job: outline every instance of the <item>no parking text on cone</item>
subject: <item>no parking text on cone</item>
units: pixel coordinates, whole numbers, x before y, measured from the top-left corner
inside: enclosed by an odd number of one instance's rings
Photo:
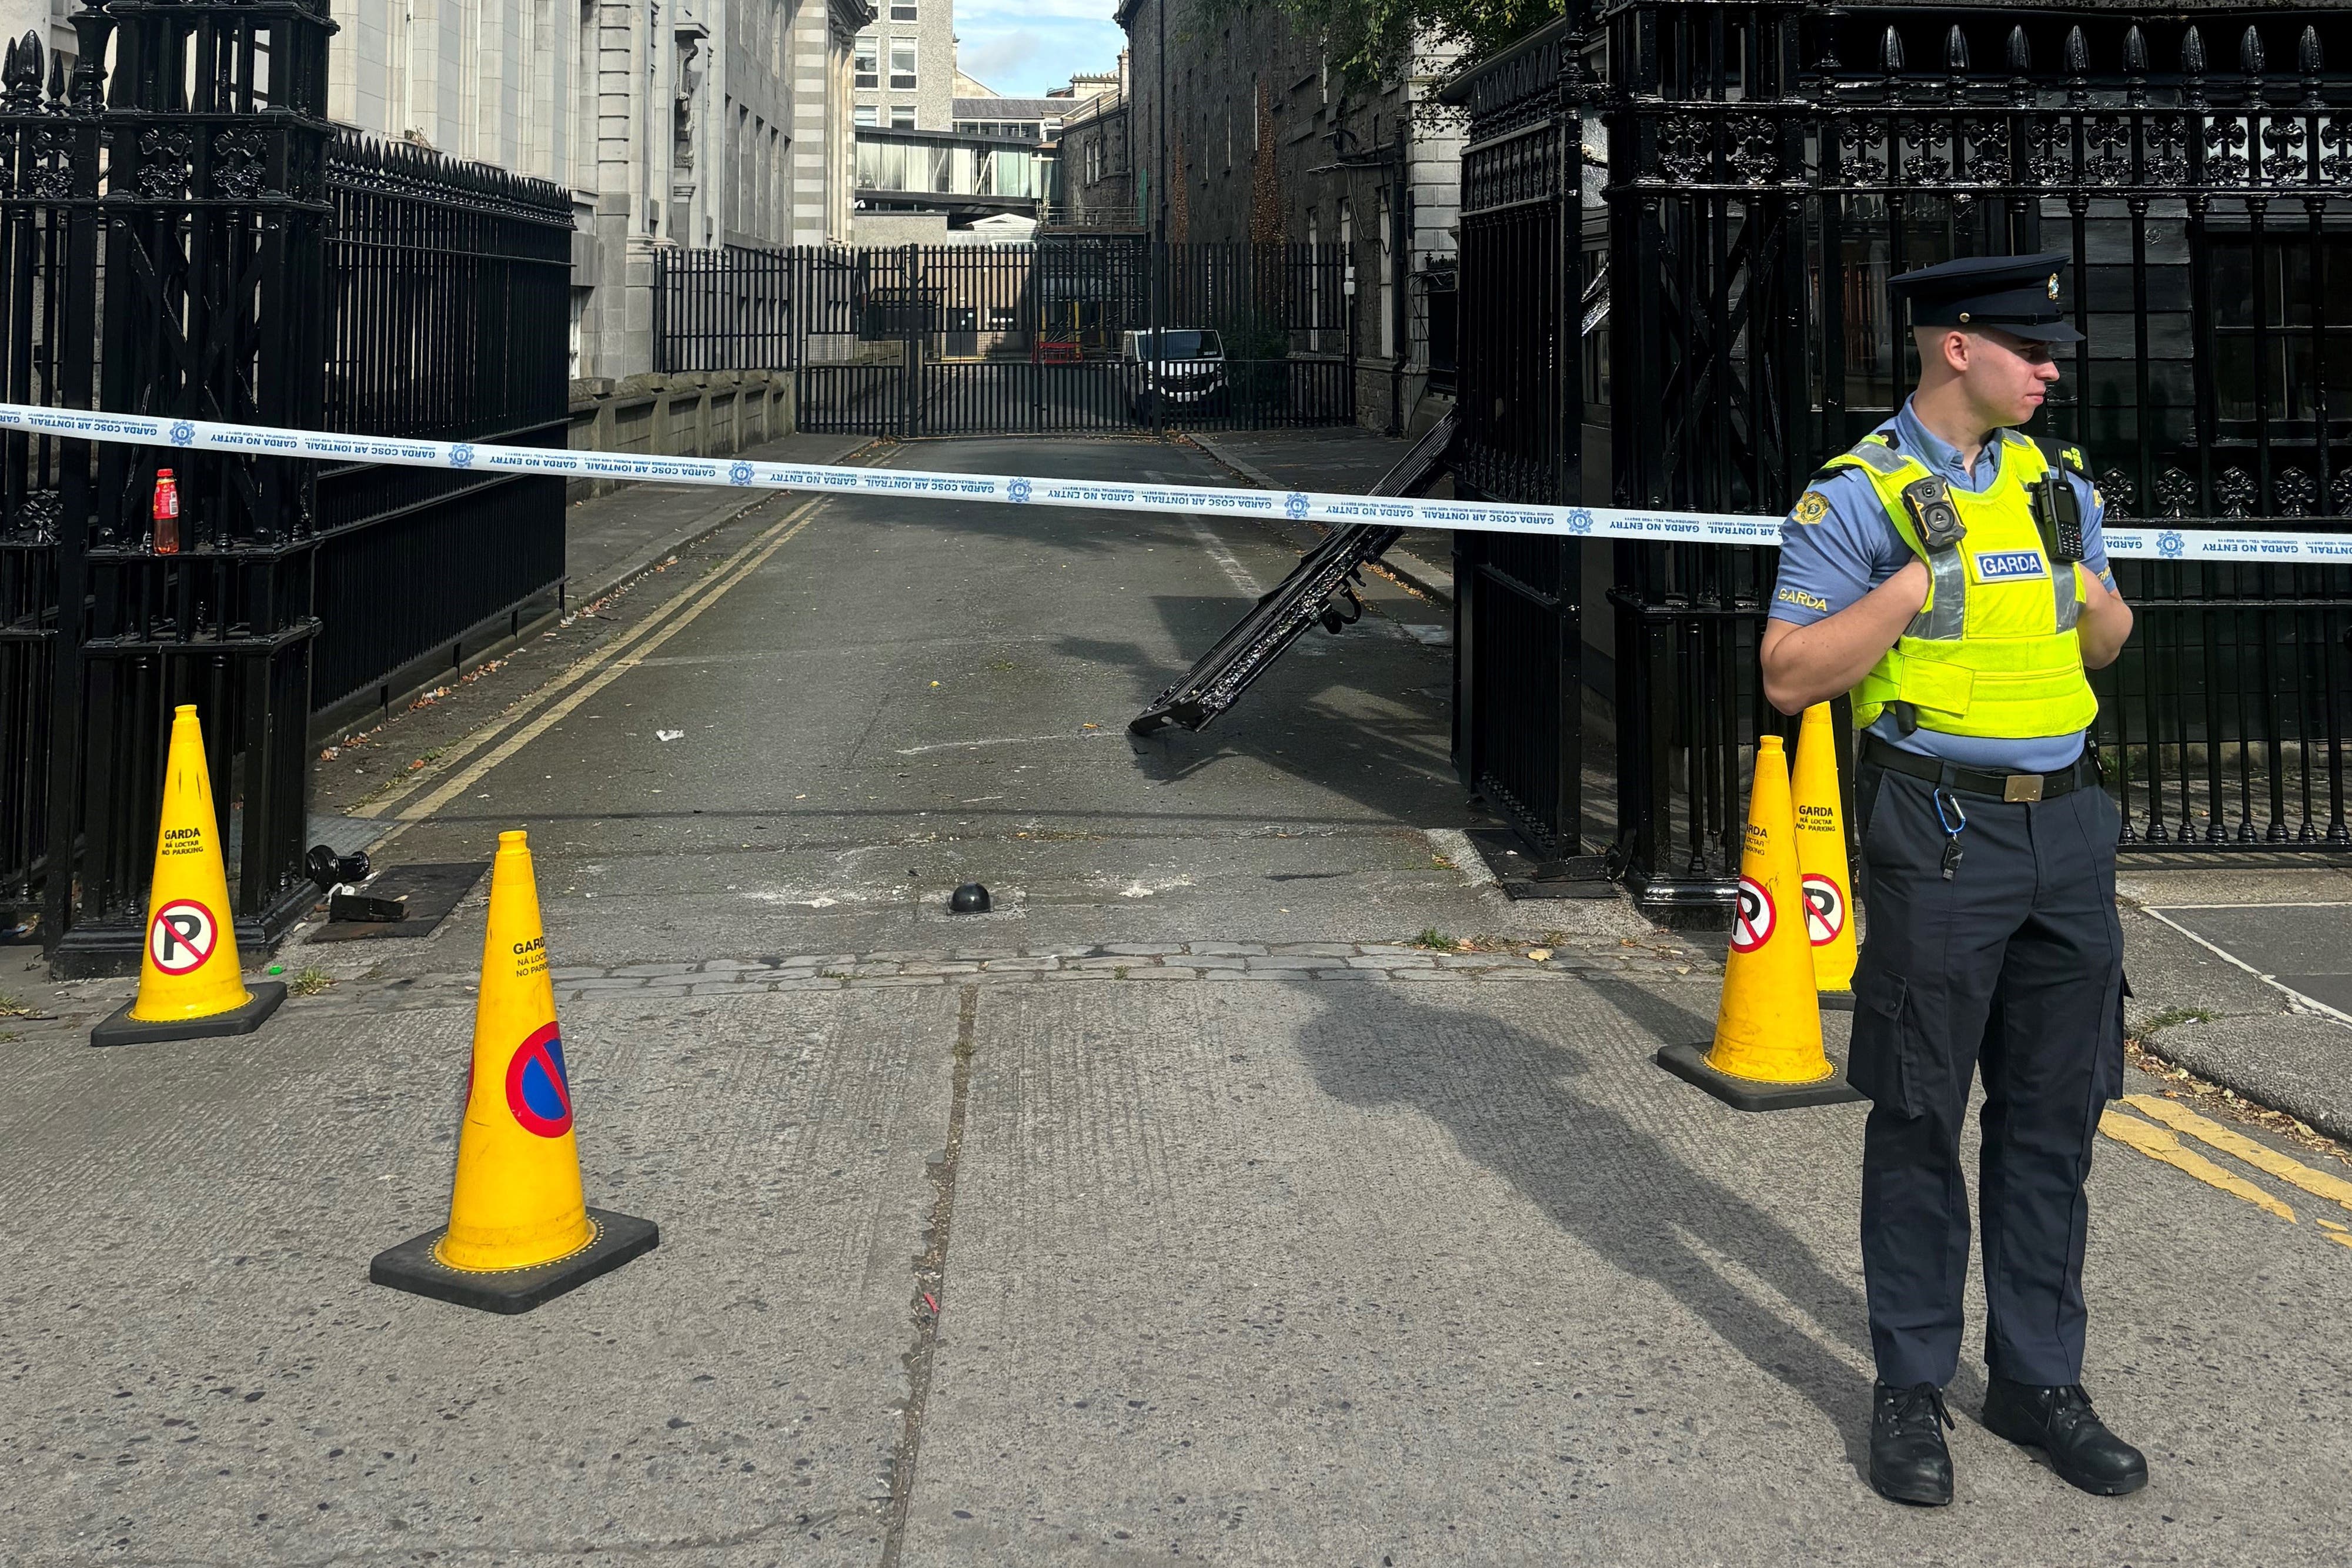
[[[280,982],[256,982],[248,988],[242,977],[206,758],[196,707],[185,704],[175,708],[167,754],[160,822],[137,997],[92,1030],[91,1045],[107,1046],[246,1034],[257,1029],[284,1000],[287,988]]]
[[[370,1269],[373,1282],[503,1314],[526,1312],[655,1248],[659,1233],[653,1222],[585,1207],[573,1127],[573,1095],[556,1014],[544,936],[526,835],[520,831],[503,833],[494,863],[469,1079],[447,1225],[377,1255]]]
[[[1758,743],[1731,940],[1714,1041],[1664,1046],[1656,1055],[1657,1063],[1738,1109],[1755,1111],[1849,1102],[1858,1099],[1823,1051],[1812,953],[1806,928],[1794,810],[1783,740],[1767,734]]]
[[[1793,772],[1797,854],[1802,879],[1802,915],[1812,950],[1817,990],[1824,1006],[1851,1011],[1853,978],[1857,962],[1851,877],[1843,815],[1835,735],[1829,704],[1810,706],[1803,715]]]

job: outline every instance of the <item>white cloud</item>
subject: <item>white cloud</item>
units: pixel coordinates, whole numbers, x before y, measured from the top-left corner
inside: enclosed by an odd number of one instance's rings
[[[1073,71],[1106,71],[1114,68],[1126,37],[1111,19],[1112,0],[979,0],[957,6],[956,20],[961,68],[1009,96],[1034,96],[1066,86]]]

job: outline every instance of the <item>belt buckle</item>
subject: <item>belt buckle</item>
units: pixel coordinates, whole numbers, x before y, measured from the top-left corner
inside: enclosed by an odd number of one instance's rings
[[[2006,775],[2003,800],[2007,802],[2038,802],[2043,798],[2044,776],[2037,773]]]

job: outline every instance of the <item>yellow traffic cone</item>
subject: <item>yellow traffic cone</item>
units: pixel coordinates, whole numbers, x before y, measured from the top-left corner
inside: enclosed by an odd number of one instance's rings
[[[658,1229],[652,1222],[585,1207],[573,1129],[573,1100],[555,1008],[544,935],[525,833],[503,832],[494,865],[475,1027],[471,1072],[447,1226],[379,1254],[371,1266],[373,1281],[497,1312],[521,1312],[623,1264],[657,1245]]]
[[[1834,729],[1828,703],[1813,705],[1805,711],[1798,740],[1793,777],[1798,859],[1802,877],[1803,915],[1812,950],[1816,985],[1822,1005],[1851,1011],[1856,946],[1849,863],[1843,817]]]
[[[1656,1054],[1659,1064],[1742,1110],[1759,1110],[1843,1102],[1860,1098],[1845,1085],[1822,1048],[1811,948],[1805,934],[1796,825],[1782,737],[1766,734],[1758,742],[1733,928],[1713,1046],[1670,1044]]]
[[[145,926],[139,989],[134,1000],[92,1029],[91,1044],[100,1046],[245,1034],[252,1031],[283,1002],[287,988],[279,982],[256,982],[249,989],[242,977],[205,748],[195,706],[184,704],[175,708],[168,749],[157,848]]]

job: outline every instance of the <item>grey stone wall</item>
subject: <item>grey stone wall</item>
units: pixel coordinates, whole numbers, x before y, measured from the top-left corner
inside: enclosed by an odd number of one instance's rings
[[[1289,243],[1350,243],[1357,285],[1354,344],[1359,361],[1359,419],[1373,428],[1426,426],[1441,402],[1427,391],[1425,316],[1414,307],[1413,276],[1454,256],[1459,135],[1413,107],[1431,98],[1454,60],[1433,54],[1415,58],[1403,76],[1369,89],[1351,89],[1327,63],[1319,42],[1271,5],[1234,13],[1210,8],[1199,0],[1126,0],[1117,16],[1130,40],[1129,135],[1147,225],[1156,225],[1165,194],[1170,238],[1181,242],[1251,241],[1262,166],[1270,162],[1282,239]],[[1347,348],[1337,332],[1326,332],[1313,348],[1336,356]],[[1166,177],[1160,168],[1164,125]]]
[[[572,382],[570,448],[667,455],[722,456],[792,433],[793,426],[793,380],[791,372],[761,371],[634,375],[618,381],[598,377]],[[567,499],[576,501],[617,490],[625,481],[584,480],[571,483]]]

